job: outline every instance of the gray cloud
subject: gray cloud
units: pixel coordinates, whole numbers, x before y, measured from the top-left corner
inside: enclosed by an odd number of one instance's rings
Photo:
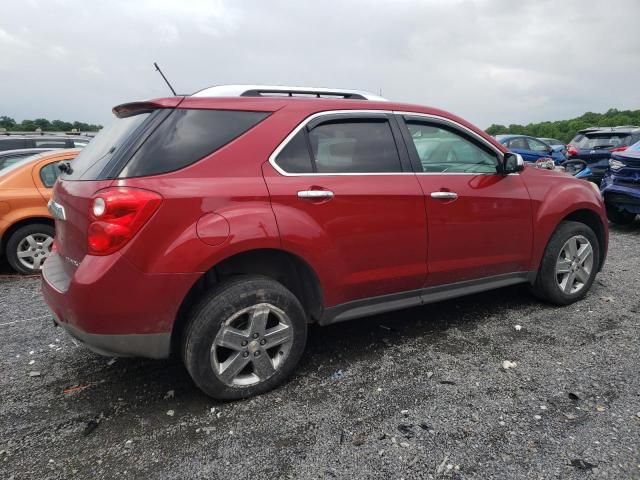
[[[232,83],[296,84],[366,89],[381,93],[391,99],[430,105],[450,110],[485,128],[491,123],[522,123],[571,117],[587,111],[640,107],[640,37],[636,26],[640,5],[637,0],[586,1],[428,0],[302,2],[298,1],[116,0],[95,3],[78,0],[34,0],[4,4],[0,18],[0,112],[18,119],[40,117],[108,123],[112,106],[121,102],[167,95],[168,91],[151,65],[158,60],[178,91],[191,92],[213,84]]]

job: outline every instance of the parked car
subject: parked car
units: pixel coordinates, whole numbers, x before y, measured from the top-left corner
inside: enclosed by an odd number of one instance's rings
[[[116,105],[114,125],[104,128],[57,181],[49,209],[56,218],[56,246],[43,267],[43,293],[57,324],[99,354],[165,358],[173,352],[180,354],[195,383],[206,393],[218,399],[235,399],[262,393],[282,383],[293,371],[304,350],[309,322],[324,325],[515,284],[527,284],[539,298],[563,306],[585,297],[606,257],[608,236],[605,208],[597,186],[558,172],[526,167],[522,158],[461,118],[437,109],[391,102],[365,92],[277,87],[227,86],[207,89],[192,95]]]
[[[601,189],[604,199],[608,218],[611,222],[622,225],[631,224],[640,212],[640,141],[622,151],[612,153],[609,162],[609,168],[605,174],[601,184]]]
[[[551,158],[556,165],[562,163],[566,158],[560,151],[556,151],[549,145],[540,140],[530,136],[509,134],[497,135],[496,138],[500,143],[506,147],[512,152],[520,154],[526,162],[536,163]]]
[[[17,162],[22,159],[42,153],[47,152],[53,150],[52,148],[31,148],[27,149],[9,150],[4,151],[0,151],[0,174],[3,169]]]
[[[64,149],[39,154],[21,159],[0,171],[0,254],[4,255],[13,269],[20,273],[27,274],[39,273],[43,262],[50,253],[54,235],[54,222],[47,208],[47,202],[51,195],[52,188],[59,173],[57,166],[59,162],[72,160],[78,153],[78,149]]]
[[[632,126],[622,126],[618,127],[595,127],[579,131],[577,135],[573,138],[568,146],[569,160],[578,159],[586,161],[591,171],[591,175],[587,178],[591,181],[599,185],[606,171],[609,167],[609,163],[612,153],[625,151],[630,145],[640,141],[640,127]]]
[[[559,151],[560,152],[567,158],[567,149],[565,144],[559,140],[551,138],[540,137],[537,139],[547,144],[552,147],[555,151]]]
[[[58,135],[2,135],[0,138],[0,151],[33,148],[83,148],[92,140],[88,137],[78,137]]]

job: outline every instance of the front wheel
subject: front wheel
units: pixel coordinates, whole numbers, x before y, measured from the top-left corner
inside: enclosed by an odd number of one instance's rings
[[[281,284],[267,277],[246,275],[225,281],[203,299],[194,310],[183,338],[183,358],[187,369],[197,386],[211,397],[222,400],[233,400],[248,397],[266,392],[283,383],[292,373],[302,355],[306,342],[307,328],[306,315],[298,299]]]
[[[616,207],[612,205],[606,205],[607,218],[613,223],[619,225],[629,225],[635,220],[636,214]]]
[[[39,274],[46,258],[49,256],[55,235],[55,230],[53,226],[45,224],[30,224],[19,228],[11,234],[7,242],[6,251],[6,256],[9,263],[14,270],[23,274]]]
[[[551,303],[559,305],[568,305],[584,297],[591,287],[599,267],[600,255],[599,245],[595,235],[591,228],[581,222],[565,221],[560,224],[550,239],[545,251],[532,291],[538,297]]]

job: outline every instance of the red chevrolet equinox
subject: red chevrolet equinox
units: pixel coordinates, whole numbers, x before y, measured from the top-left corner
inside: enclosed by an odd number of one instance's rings
[[[527,284],[535,295],[552,304],[566,305],[585,297],[605,259],[609,239],[605,211],[597,187],[564,173],[530,167],[484,132],[458,117],[438,109],[391,102],[360,91],[250,86],[218,86],[190,95],[123,104],[112,109],[116,117],[71,163],[62,163],[49,208],[56,221],[56,239],[43,271],[43,294],[59,326],[100,354],[160,358],[179,353],[197,386],[217,399],[235,399],[262,393],[282,383],[293,371],[304,352],[308,323],[324,325],[520,283]]]

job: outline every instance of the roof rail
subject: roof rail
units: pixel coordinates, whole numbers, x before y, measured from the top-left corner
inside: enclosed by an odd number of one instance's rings
[[[320,98],[333,98],[386,101],[387,99],[369,92],[357,90],[339,89],[312,87],[278,86],[262,85],[221,85],[207,88],[193,94],[194,97],[293,97]]]

